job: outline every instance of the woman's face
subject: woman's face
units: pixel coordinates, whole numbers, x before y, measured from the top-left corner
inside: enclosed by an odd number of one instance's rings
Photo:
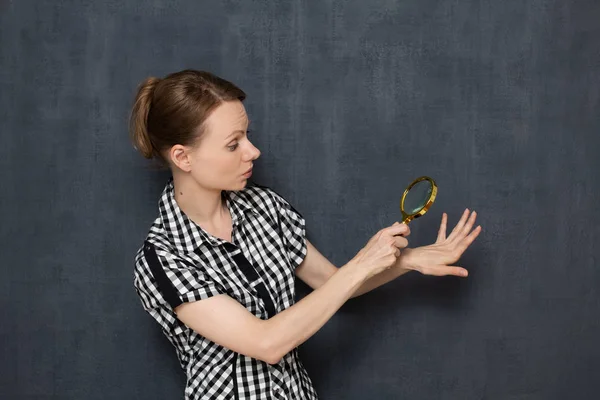
[[[246,174],[253,166],[253,161],[257,159],[261,153],[249,140],[247,134],[249,121],[244,106],[240,100],[224,102],[218,106],[205,121],[205,132],[199,144],[192,149],[188,148],[189,166],[192,175],[197,182],[208,189],[229,190],[242,190],[251,176]]]

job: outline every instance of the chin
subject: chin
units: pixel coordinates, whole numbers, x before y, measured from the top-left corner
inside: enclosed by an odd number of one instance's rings
[[[232,185],[226,190],[233,191],[238,191],[242,190],[247,187],[250,181],[248,180],[242,180],[236,185]]]

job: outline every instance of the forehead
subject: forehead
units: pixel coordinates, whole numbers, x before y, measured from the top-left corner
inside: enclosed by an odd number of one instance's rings
[[[242,102],[238,100],[226,101],[217,106],[207,119],[206,122],[208,130],[215,136],[227,136],[233,131],[237,129],[245,130],[248,122],[248,119],[245,108]]]

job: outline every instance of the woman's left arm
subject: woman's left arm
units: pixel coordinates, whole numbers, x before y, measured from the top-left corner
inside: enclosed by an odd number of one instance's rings
[[[477,214],[467,209],[449,236],[446,238],[447,224],[447,214],[443,213],[442,219],[436,242],[431,245],[413,248],[405,248],[394,266],[370,279],[357,289],[351,298],[359,296],[385,284],[414,269],[425,275],[432,275],[439,276],[452,275],[465,277],[469,274],[465,269],[451,264],[455,263],[478,236],[481,231],[481,226],[473,229]],[[337,272],[337,268],[325,257],[307,240],[307,255],[303,261],[296,270],[296,275],[313,289],[318,288]]]

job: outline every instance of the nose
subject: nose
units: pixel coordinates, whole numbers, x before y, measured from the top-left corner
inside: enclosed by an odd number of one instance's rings
[[[251,160],[255,160],[260,157],[261,153],[260,150],[251,143],[249,142],[250,145],[246,154],[247,154],[247,157]]]

